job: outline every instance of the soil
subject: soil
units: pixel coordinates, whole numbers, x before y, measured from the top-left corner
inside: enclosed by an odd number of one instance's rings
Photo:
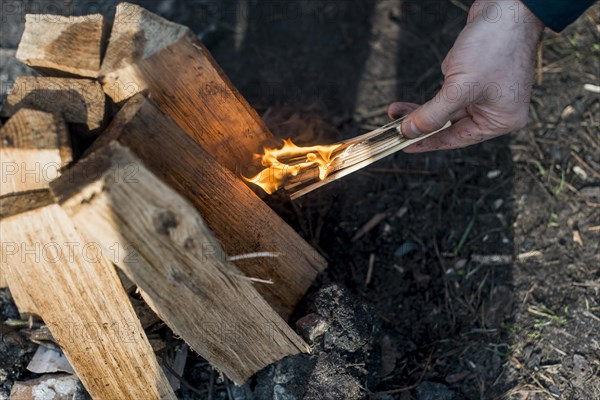
[[[292,203],[279,194],[264,199],[328,259],[330,268],[317,280],[290,324],[311,314],[327,322],[329,335],[318,336],[312,355],[284,360],[260,373],[248,384],[238,389],[197,356],[190,354],[179,395],[184,398],[241,399],[349,398],[396,399],[600,399],[600,114],[600,96],[584,89],[585,84],[600,85],[600,7],[599,3],[559,35],[549,31],[544,32],[528,126],[511,135],[461,150],[415,155],[397,154]],[[440,64],[465,22],[469,1],[359,1],[303,0],[293,1],[163,1],[138,2],[151,10],[195,29],[238,89],[263,116],[275,134],[301,143],[331,142],[361,134],[387,122],[386,105],[397,100],[421,103],[432,97],[442,82]],[[18,330],[3,328],[3,341],[0,345],[0,398],[8,393],[13,381],[34,377],[24,369],[35,346],[16,339]],[[1,47],[9,51],[18,44],[20,16],[2,25]],[[89,12],[90,2],[59,2],[63,14]],[[1,319],[16,318],[6,292],[2,291]],[[109,15],[111,1],[102,3],[101,10]],[[321,299],[333,299],[325,308]],[[328,343],[326,337],[343,337]],[[356,339],[361,345],[347,347]]]

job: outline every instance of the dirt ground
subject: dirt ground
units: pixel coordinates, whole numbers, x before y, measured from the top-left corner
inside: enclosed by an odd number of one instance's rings
[[[371,378],[360,381],[360,397],[377,399],[600,399],[600,96],[583,88],[585,84],[600,85],[600,3],[596,5],[560,35],[544,32],[528,126],[512,135],[461,150],[415,155],[397,154],[291,204],[281,194],[264,199],[328,259],[330,268],[316,281],[311,294],[332,283],[344,286],[356,300],[373,311],[373,352],[354,362],[366,368]],[[468,1],[333,0],[263,1],[147,1],[138,3],[174,21],[191,26],[199,34],[238,89],[263,116],[275,134],[302,143],[331,142],[363,133],[387,122],[386,105],[397,100],[421,103],[433,96],[442,83],[440,64],[465,22]],[[180,398],[206,398],[219,399],[293,399],[276,393],[257,395],[258,379],[239,389],[220,379],[200,357],[189,355]],[[24,370],[34,348],[11,330],[0,345],[0,399],[14,382],[34,376]],[[19,20],[2,25],[2,58],[18,44]],[[57,12],[68,14],[94,11],[88,2],[60,2]],[[0,319],[17,317],[6,292],[1,293]],[[0,72],[3,82],[10,80],[7,57]],[[54,3],[25,1],[24,8]],[[110,16],[111,0],[98,7]]]

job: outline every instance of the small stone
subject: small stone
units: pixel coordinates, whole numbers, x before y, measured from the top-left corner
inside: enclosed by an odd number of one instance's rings
[[[299,319],[296,323],[296,328],[298,332],[307,342],[312,343],[320,336],[324,334],[327,330],[329,326],[321,317],[314,313],[311,313]]]
[[[539,354],[535,353],[531,356],[531,357],[526,364],[526,365],[528,369],[532,370],[536,368],[540,365],[541,361],[541,358]]]
[[[382,378],[390,374],[394,371],[396,364],[396,350],[391,338],[387,335],[385,335],[380,339],[381,359],[381,369],[380,374]]]
[[[590,368],[588,361],[582,355],[577,354],[573,356],[573,368],[572,372],[578,380],[583,380],[587,375]]]
[[[493,203],[493,206],[494,210],[497,210],[503,205],[504,201],[503,199],[499,198],[500,199],[496,199]]]
[[[490,179],[494,179],[500,176],[501,175],[501,171],[499,170],[492,170],[487,173],[487,177]]]
[[[574,166],[572,170],[579,178],[585,181],[588,177],[587,173],[582,168],[578,166]]]
[[[416,243],[409,240],[404,242],[396,249],[394,253],[394,257],[399,258],[401,258],[419,249],[419,247]]]
[[[485,318],[486,326],[491,329],[499,329],[502,325],[511,315],[513,302],[513,295],[512,291],[509,287],[502,285],[492,288],[490,299],[484,302],[485,308]]]
[[[552,385],[548,388],[550,392],[551,393],[558,396],[560,395],[560,390],[557,386],[553,385]]]
[[[404,206],[405,207],[402,207],[396,212],[395,217],[398,218],[402,218],[408,211],[408,207]]]
[[[273,394],[273,400],[296,400],[296,397],[291,394],[289,394],[283,386],[279,385],[275,385],[274,387]]]
[[[466,369],[465,371],[463,371],[452,374],[446,376],[446,381],[450,384],[455,384],[464,380],[468,378],[474,374]]]
[[[83,400],[85,397],[85,391],[79,379],[73,375],[59,374],[57,375],[44,375],[39,378],[27,381],[15,383],[11,391],[10,400],[29,400],[33,399],[40,400]]]
[[[568,119],[570,117],[574,114],[575,114],[575,108],[571,105],[567,105],[563,110],[561,114],[561,118],[564,120]]]
[[[415,398],[418,400],[462,400],[463,398],[460,394],[456,393],[445,385],[439,383],[429,382],[427,381],[420,384],[416,389],[416,394]]]
[[[390,235],[393,231],[393,227],[389,224],[385,223],[383,229],[383,235]]]
[[[534,347],[531,345],[529,344],[525,346],[522,352],[523,359],[526,361],[527,360],[530,358],[534,351]]]

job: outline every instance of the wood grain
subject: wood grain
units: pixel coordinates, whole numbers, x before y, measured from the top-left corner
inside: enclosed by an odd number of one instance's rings
[[[25,19],[25,28],[16,54],[16,58],[44,75],[59,76],[75,76],[97,78],[99,73],[104,36],[105,21],[103,16],[99,14],[80,16],[63,16],[44,14],[26,14]]]
[[[41,317],[48,326],[85,386],[93,397],[103,399],[131,398],[174,399],[174,394],[159,365],[113,266],[102,254],[93,251],[99,247],[78,233],[62,209],[55,204],[49,189],[50,183],[72,159],[67,130],[63,118],[58,115],[29,109],[20,109],[0,130],[0,148],[2,166],[0,206],[0,235],[2,239],[0,271],[22,316],[33,314]]]
[[[73,160],[66,126],[63,118],[57,115],[29,109],[21,109],[0,128],[0,218],[19,213],[51,202],[48,191],[50,182],[60,175],[60,170]],[[3,261],[0,266],[0,288],[9,287],[13,298],[22,316],[37,314],[36,306],[11,272],[11,266]],[[3,244],[12,238],[2,237]],[[12,267],[18,268],[18,264]],[[26,192],[26,195],[19,195]]]
[[[0,158],[1,162],[0,177],[0,196],[12,193],[47,188],[49,187],[49,182],[55,179],[63,168],[72,160],[72,153],[69,142],[68,132],[62,116],[29,109],[21,109],[0,128]]]
[[[104,90],[115,102],[120,103],[145,90],[149,92],[160,109],[171,118],[191,137],[222,164],[233,171],[243,171],[253,162],[253,154],[262,151],[263,145],[273,141],[273,137],[257,114],[235,88],[204,46],[188,28],[168,21],[136,5],[121,2],[117,7],[116,15],[107,50],[101,69],[101,80]]]
[[[20,285],[31,298],[41,316],[89,393],[94,399],[172,399],[176,398],[154,355],[150,345],[113,267],[96,244],[90,241],[77,230],[62,208],[54,204],[4,219],[0,225],[0,232],[3,238],[10,238],[10,243],[17,247],[3,253]]]
[[[27,77],[23,76],[17,78],[9,92],[4,107],[0,113],[1,116],[10,117],[23,107],[62,115],[67,122],[85,125],[89,131],[95,131],[102,127],[105,119],[106,103],[105,95],[98,81],[87,79],[44,77]]]
[[[86,157],[53,183],[52,188],[64,208],[76,223],[97,241],[105,251],[110,251],[116,244],[121,249],[115,262],[143,291],[160,317],[197,352],[239,385],[262,368],[286,356],[309,350],[307,346],[256,291],[251,281],[229,262],[225,253],[192,205],[158,178],[128,149],[113,141]]]
[[[222,245],[227,254],[232,256],[258,252],[274,252],[280,256],[247,259],[235,262],[237,266],[246,276],[272,281],[272,284],[257,283],[256,288],[272,307],[285,319],[289,317],[319,272],[326,268],[326,261],[237,177],[217,162],[168,118],[163,115],[150,100],[138,95],[124,106],[104,133],[99,137],[92,150],[104,146],[112,141],[116,141],[129,148],[139,157],[150,170],[191,202],[199,211],[208,226]]]

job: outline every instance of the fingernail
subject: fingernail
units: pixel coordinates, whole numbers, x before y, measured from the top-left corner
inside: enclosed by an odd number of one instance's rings
[[[392,119],[397,119],[401,117],[403,115],[398,112],[398,110],[392,105],[391,104],[388,108],[388,116]]]
[[[421,135],[422,134],[416,126],[414,122],[411,120],[406,120],[402,125],[402,134],[407,137],[411,138],[415,138]]]

